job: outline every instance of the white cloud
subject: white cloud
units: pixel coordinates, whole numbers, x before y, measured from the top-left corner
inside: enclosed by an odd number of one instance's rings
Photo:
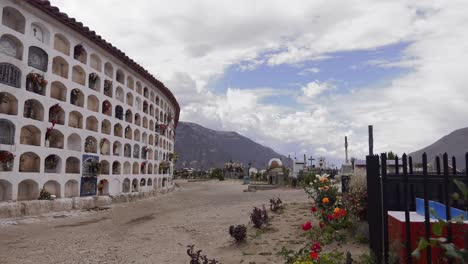
[[[307,99],[311,99],[314,98],[319,95],[325,91],[330,89],[331,88],[329,84],[327,83],[320,83],[317,79],[316,81],[310,82],[305,86],[301,88],[302,93],[303,91],[303,96],[307,98]]]
[[[351,155],[362,158],[367,149],[367,124],[375,125],[376,151],[410,151],[426,145],[452,130],[467,125],[466,113],[468,98],[466,66],[468,59],[468,41],[466,13],[468,1],[373,1],[334,1],[330,0],[302,1],[136,1],[132,2],[108,0],[93,1],[89,0],[77,1],[52,0],[66,12],[82,21],[147,68],[171,88],[183,106],[181,120],[193,121],[212,128],[238,131],[285,154],[303,150],[339,158],[343,156],[343,135],[349,135]],[[265,98],[290,90],[287,86],[282,91],[265,88],[245,90],[230,88],[221,93],[211,90],[208,84],[220,77],[230,65],[238,65],[243,70],[253,70],[263,64],[274,66],[283,64],[298,65],[307,61],[328,59],[333,52],[372,49],[402,42],[410,43],[400,58],[388,62],[374,61],[375,67],[407,67],[409,73],[397,77],[384,85],[355,89],[350,93],[333,94],[329,83],[314,81],[302,87],[302,96],[311,100],[298,100],[299,106],[290,107],[264,102]],[[103,19],[102,10],[109,14]]]
[[[311,67],[313,68],[308,68],[303,70],[298,73],[298,75],[300,75],[305,76],[311,74],[316,74],[320,72],[320,69],[316,67]]]

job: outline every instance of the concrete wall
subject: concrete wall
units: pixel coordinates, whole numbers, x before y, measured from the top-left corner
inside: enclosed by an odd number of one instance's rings
[[[6,0],[0,2],[0,37],[12,40],[16,45],[15,49],[7,48],[9,42],[0,42],[0,62],[13,65],[21,71],[20,88],[0,82],[0,93],[7,93],[11,101],[0,105],[0,121],[11,121],[14,127],[13,144],[0,144],[0,151],[8,151],[15,155],[12,168],[6,171],[0,163],[0,202],[7,201],[36,199],[38,191],[45,186],[59,197],[78,197],[82,171],[77,173],[67,173],[67,166],[77,167],[66,162],[68,158],[75,157],[82,163],[82,154],[92,154],[85,152],[85,142],[87,137],[93,137],[98,143],[96,156],[110,164],[110,171],[97,177],[98,182],[105,179],[109,184],[108,193],[114,195],[121,193],[124,179],[160,182],[164,179],[171,184],[173,164],[171,162],[169,172],[161,175],[157,169],[160,163],[174,148],[173,132],[174,128],[173,120],[169,125],[166,133],[159,133],[155,127],[143,126],[143,120],[156,125],[161,123],[170,112],[174,116],[174,107],[161,91],[129,67],[97,45],[53,18],[32,7],[25,1],[16,1]],[[59,104],[63,110],[59,118],[63,124],[56,124],[54,130],[61,138],[57,144],[45,140],[46,130],[53,125],[49,121],[49,112],[54,104]],[[26,77],[31,72],[41,74],[48,82],[42,95],[26,89]],[[30,47],[37,47],[47,54],[45,71],[32,67],[30,61],[41,61],[36,57],[31,59],[32,53]],[[123,150],[113,152],[114,142],[122,148],[126,144],[130,144],[132,148],[138,143],[140,150],[140,158],[124,157]],[[116,125],[136,131],[147,137],[136,140],[119,136],[113,131]],[[33,98],[36,103],[35,114],[42,111],[40,120],[24,117],[25,102]],[[146,169],[151,166],[152,170],[123,173],[123,164],[127,162],[140,164],[147,161]],[[58,155],[59,164],[56,171],[51,172],[45,168],[45,158],[51,155]],[[71,94],[73,89],[79,89],[84,99],[78,105],[71,102]],[[131,110],[133,116],[140,115],[140,126],[134,122],[126,122],[125,115],[126,110]],[[74,47],[81,44],[86,51],[77,59],[73,58]],[[111,97],[104,94],[104,80],[112,81]],[[94,89],[90,88],[90,74],[96,74],[100,80]],[[141,158],[141,149],[145,146],[154,154],[144,159]],[[112,105],[110,115],[103,113],[103,101],[107,101]],[[115,116],[116,106],[122,106],[124,114],[123,121]],[[86,128],[86,121],[89,117],[94,123],[94,131]],[[110,124],[110,134],[102,132],[102,123]],[[112,163],[120,163],[120,172],[112,173]],[[99,143],[105,139],[110,143],[101,150]],[[140,186],[139,191],[152,190],[154,186]],[[27,134],[21,130],[27,126],[32,127]],[[148,145],[150,135],[153,139],[154,144]],[[148,110],[144,112],[143,103],[148,104]],[[127,95],[134,100],[126,102]],[[90,110],[93,103],[96,111]],[[9,53],[16,50],[15,56]],[[32,155],[23,155],[29,151]],[[109,70],[106,75],[104,67]],[[81,121],[81,129],[77,123]]]

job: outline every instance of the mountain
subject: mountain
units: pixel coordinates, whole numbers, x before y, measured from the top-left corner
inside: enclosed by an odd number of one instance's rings
[[[272,158],[279,158],[285,162],[288,158],[279,154],[269,148],[259,144],[246,137],[242,136],[235,132],[217,131],[209,129],[194,123],[186,122],[179,122],[176,131],[175,152],[180,156],[176,164],[177,169],[184,168],[204,169],[205,170],[216,167],[223,167],[225,162],[233,161],[242,163],[246,166],[250,162],[252,166],[260,170],[266,168],[268,161]]]
[[[423,154],[425,151],[428,157],[428,161],[431,162],[438,155],[442,154],[446,152],[450,157],[455,156],[457,161],[457,167],[464,168],[465,164],[465,153],[468,152],[468,127],[464,128],[458,129],[443,137],[434,143],[422,149],[417,151],[410,154],[416,162],[420,162]]]

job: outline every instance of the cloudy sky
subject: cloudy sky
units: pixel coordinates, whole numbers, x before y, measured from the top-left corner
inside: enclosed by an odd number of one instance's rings
[[[266,1],[177,0],[167,1],[143,0],[132,1],[116,0],[52,0],[60,9],[88,26],[149,70],[172,90],[182,106],[181,120],[195,122],[212,129],[236,131],[274,149],[283,154],[305,153],[316,156],[321,155],[337,160],[343,159],[343,136],[349,136],[351,155],[363,159],[367,150],[367,125],[373,124],[376,151],[411,152],[429,144],[455,129],[468,126],[468,1],[379,1],[375,0],[345,1],[322,0]]]

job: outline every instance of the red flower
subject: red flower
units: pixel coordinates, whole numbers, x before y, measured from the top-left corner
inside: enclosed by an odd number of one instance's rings
[[[311,212],[313,213],[317,212],[317,208],[315,206],[311,208]]]
[[[321,220],[319,223],[319,227],[321,228],[325,227],[325,225]]]
[[[319,257],[317,252],[311,252],[310,254],[310,258],[314,260],[318,260],[319,258]]]
[[[316,241],[315,243],[314,241],[314,243],[311,249],[312,249],[312,251],[317,253],[321,252],[321,248],[320,243]]]
[[[311,229],[312,227],[312,223],[309,221],[304,224],[302,224],[302,229],[305,231],[307,231]]]
[[[331,221],[334,219],[333,215],[328,214],[327,217],[328,220]]]

